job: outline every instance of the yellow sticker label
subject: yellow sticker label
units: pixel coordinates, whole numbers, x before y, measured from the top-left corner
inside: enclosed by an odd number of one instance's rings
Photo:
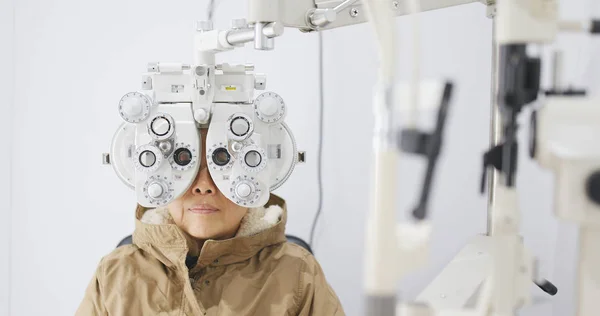
[[[227,91],[236,91],[237,89],[237,87],[233,86],[226,86],[225,89]]]

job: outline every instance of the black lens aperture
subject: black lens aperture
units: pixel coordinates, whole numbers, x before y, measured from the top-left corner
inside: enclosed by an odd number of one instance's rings
[[[185,148],[178,148],[174,153],[174,162],[181,166],[185,166],[189,164],[190,163],[192,159],[192,155],[189,149]]]
[[[218,148],[213,152],[212,157],[214,163],[219,166],[224,166],[228,164],[231,158],[231,157],[226,148],[220,147],[222,148]]]

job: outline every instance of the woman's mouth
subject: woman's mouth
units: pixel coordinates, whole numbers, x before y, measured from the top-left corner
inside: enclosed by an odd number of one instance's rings
[[[215,213],[219,211],[220,210],[210,205],[203,204],[201,205],[195,205],[189,208],[188,210],[193,213],[198,214],[211,214]]]

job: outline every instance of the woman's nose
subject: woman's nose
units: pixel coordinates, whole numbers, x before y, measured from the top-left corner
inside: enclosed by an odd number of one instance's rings
[[[217,190],[216,186],[213,181],[207,168],[203,168],[200,170],[193,188],[193,194],[200,195],[212,195],[216,194],[216,190]]]

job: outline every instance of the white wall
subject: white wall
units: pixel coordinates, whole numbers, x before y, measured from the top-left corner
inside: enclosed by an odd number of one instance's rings
[[[117,102],[124,93],[139,88],[140,75],[150,61],[191,61],[193,20],[204,18],[205,1],[130,1],[23,0],[16,2],[16,88],[14,143],[18,158],[13,161],[13,254],[12,315],[68,315],[74,312],[101,256],[111,251],[119,240],[133,231],[134,196],[117,178],[110,167],[101,165],[101,153],[108,150],[111,138],[120,122],[116,109]],[[491,26],[480,4],[423,14],[423,44],[424,78],[453,78],[457,87],[431,205],[436,227],[430,265],[402,283],[402,297],[414,297],[456,253],[470,236],[486,231],[485,197],[477,195],[482,155],[488,140]],[[367,207],[371,133],[370,106],[377,62],[371,30],[367,24],[326,32],[325,37],[325,55],[324,212],[317,236],[316,254],[349,315],[359,315],[362,307],[363,227]],[[280,93],[291,107],[288,122],[295,133],[300,148],[308,151],[308,160],[278,192],[289,201],[289,232],[307,239],[317,203],[316,163],[318,94],[317,77],[317,39],[315,34],[306,34],[290,29],[276,41],[275,52],[257,52],[250,48],[221,55],[221,61],[254,63],[259,71],[268,74],[268,89]],[[551,177],[523,158],[520,177],[524,215],[523,229],[527,244],[544,264],[543,271],[552,276],[557,225],[550,210]],[[400,169],[399,211],[405,212],[416,200],[423,162],[405,158]],[[218,27],[227,27],[230,19],[245,16],[245,1],[221,1],[216,17]],[[409,22],[403,18],[397,22],[403,42],[408,43]],[[406,51],[401,51],[399,72],[406,70],[410,62]],[[31,289],[36,289],[36,304],[31,304]],[[548,306],[532,315],[547,315]]]
[[[14,91],[13,53],[14,45],[14,32],[13,23],[14,19],[13,0],[0,0],[0,70],[0,113],[4,114],[5,120],[0,126],[0,135],[4,136],[3,148],[0,152],[0,219],[0,262],[0,316],[4,316],[9,315],[10,271],[10,227],[11,223],[10,218],[11,213],[10,202],[11,197],[10,174],[11,170],[10,159],[11,153],[9,149],[12,141],[12,115]]]

